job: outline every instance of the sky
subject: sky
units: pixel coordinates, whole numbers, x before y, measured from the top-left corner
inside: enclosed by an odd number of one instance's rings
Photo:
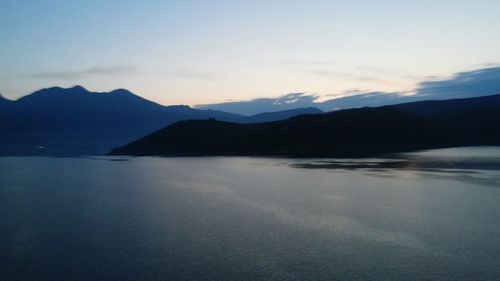
[[[7,98],[15,99],[44,87],[82,85],[93,91],[108,91],[118,88],[125,88],[148,99],[164,104],[185,104],[192,105],[281,96],[291,93],[302,93],[318,96],[318,100],[343,96],[360,91],[383,92],[405,92],[414,90],[431,78],[444,79],[451,78],[457,73],[500,64],[500,1],[494,0],[459,1],[336,1],[304,0],[194,1],[64,0],[0,0],[0,93]]]

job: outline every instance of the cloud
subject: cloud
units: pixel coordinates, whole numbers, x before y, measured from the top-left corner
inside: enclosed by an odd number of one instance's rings
[[[373,107],[412,101],[415,100],[415,96],[408,96],[404,95],[408,92],[390,92],[373,91],[369,92],[364,92],[351,95],[346,95],[342,97],[333,99],[327,100],[316,106],[324,111],[329,111],[341,109],[362,107],[367,106]]]
[[[244,101],[233,101],[214,104],[199,105],[195,107],[203,109],[211,109],[246,115],[251,115],[266,112],[270,112],[286,110],[298,108],[313,107],[318,108],[324,111],[329,111],[348,108],[353,108],[367,106],[380,106],[388,104],[394,104],[402,102],[415,100],[414,96],[405,96],[406,92],[389,92],[361,91],[350,90],[338,95],[341,96],[323,101],[319,101],[319,96],[302,93],[295,93],[282,96],[275,98],[261,98]]]
[[[345,71],[346,68],[335,64],[333,62],[325,60],[284,60],[276,62],[277,65],[286,66],[291,66],[297,69],[313,75],[328,78],[337,78],[341,77],[357,81],[376,81],[381,80],[373,75],[366,75],[366,72],[374,73],[379,74],[384,72],[379,71],[375,71],[372,69],[362,67],[358,67],[352,72]],[[359,72],[365,72],[365,74]]]
[[[28,76],[36,78],[49,79],[71,80],[84,78],[90,76],[100,76],[122,75],[137,74],[137,68],[132,66],[122,65],[115,66],[104,66],[106,67],[99,66],[81,70],[55,71],[49,71],[36,73]],[[216,76],[206,73],[199,72],[183,68],[177,68],[161,73],[149,73],[148,75],[186,79],[201,80],[213,80],[217,78]]]
[[[330,66],[334,65],[334,63],[330,61],[324,60],[284,60],[276,62],[277,65],[300,66]]]
[[[367,76],[358,76],[360,75],[344,72],[335,71],[327,70],[310,70],[309,73],[319,76],[330,78],[342,77],[351,79],[359,81],[372,81],[379,80],[375,77]]]
[[[315,107],[324,111],[328,111],[345,108],[353,108],[367,106],[380,106],[422,100],[434,99],[437,100],[441,99],[460,98],[489,95],[500,93],[500,66],[497,65],[469,71],[459,72],[446,79],[433,77],[426,77],[423,81],[419,82],[416,89],[411,91],[388,92],[376,91],[365,91],[358,89],[352,89],[336,95],[335,97],[324,101],[319,101],[319,96],[302,93],[295,93],[282,96],[275,98],[261,98],[243,101],[232,101],[215,104],[199,105],[199,108],[223,110],[229,112],[250,115],[259,113],[285,110],[303,107]]]
[[[491,63],[485,63],[479,64],[476,66],[482,67],[480,68],[495,67],[500,66],[500,63],[493,63],[489,62]]]
[[[217,77],[211,74],[194,71],[186,69],[181,68],[179,69],[175,69],[169,72],[168,75],[175,78],[189,79],[198,80],[207,80],[207,81],[216,79]]]
[[[500,66],[497,65],[475,70],[455,73],[451,78],[438,80],[437,78],[431,77],[419,83],[415,93],[422,98],[442,99],[455,98],[462,98],[500,93]]]
[[[293,93],[283,96],[279,97],[275,99],[274,100],[273,104],[278,105],[294,104],[298,104],[309,105],[316,102],[315,101],[320,97],[316,95],[307,95],[303,93]]]
[[[368,73],[387,76],[396,78],[401,79],[414,81],[418,80],[423,78],[411,75],[403,74],[401,72],[387,69],[369,66],[357,66],[356,69],[363,72]]]
[[[84,78],[84,77],[96,75],[112,75],[131,74],[136,72],[136,68],[131,66],[119,65],[118,66],[94,67],[88,69],[67,71],[41,72],[30,75],[31,77],[47,79],[56,79],[67,80]]]
[[[309,95],[302,93],[293,93],[275,98],[260,98],[244,101],[231,101],[215,104],[197,105],[198,108],[218,110],[246,115],[251,115],[264,112],[270,112],[291,109],[305,107],[311,107],[319,97],[315,95]]]

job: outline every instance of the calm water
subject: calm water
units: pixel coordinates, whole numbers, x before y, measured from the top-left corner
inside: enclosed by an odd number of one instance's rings
[[[309,160],[244,158],[0,158],[0,280],[237,280],[500,280],[500,148],[461,148],[391,156],[392,159],[360,159],[356,160],[328,159]]]

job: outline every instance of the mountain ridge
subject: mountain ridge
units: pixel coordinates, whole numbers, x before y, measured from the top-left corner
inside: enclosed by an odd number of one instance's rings
[[[185,105],[164,106],[134,94],[126,89],[118,89],[108,92],[91,92],[81,86],[75,86],[70,88],[54,87],[45,88],[13,101],[0,99],[0,155],[63,155],[104,154],[114,147],[127,143],[164,127],[165,126],[181,120],[214,118],[220,120],[236,122],[250,122],[251,117],[214,110],[203,110],[195,109]],[[302,112],[299,110],[295,112],[284,113],[271,114],[260,117],[260,121],[269,121],[288,117]],[[45,147],[44,151],[38,148]]]
[[[222,155],[245,156],[335,157],[361,157],[389,153],[443,147],[477,145],[500,145],[500,124],[495,120],[500,120],[500,95],[489,96],[459,100],[444,100],[433,103],[438,107],[432,115],[424,111],[429,104],[420,102],[376,107],[368,107],[336,111],[323,114],[299,115],[286,120],[256,124],[239,124],[210,120],[186,121],[176,123],[152,134],[110,152],[111,155],[138,155],[209,156]],[[476,106],[465,107],[457,106],[464,101]],[[440,112],[439,107],[450,107]]]

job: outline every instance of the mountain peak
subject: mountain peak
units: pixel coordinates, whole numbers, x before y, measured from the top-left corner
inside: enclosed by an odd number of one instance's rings
[[[80,85],[76,85],[72,87],[67,89],[68,90],[80,92],[90,92],[87,89]]]
[[[116,89],[108,93],[113,94],[121,94],[134,95],[136,94],[134,94],[130,91],[126,89],[121,88],[117,89]]]
[[[89,91],[82,86],[78,85],[68,88],[64,88],[57,86],[46,88],[41,89],[31,94],[76,94],[89,93]]]

